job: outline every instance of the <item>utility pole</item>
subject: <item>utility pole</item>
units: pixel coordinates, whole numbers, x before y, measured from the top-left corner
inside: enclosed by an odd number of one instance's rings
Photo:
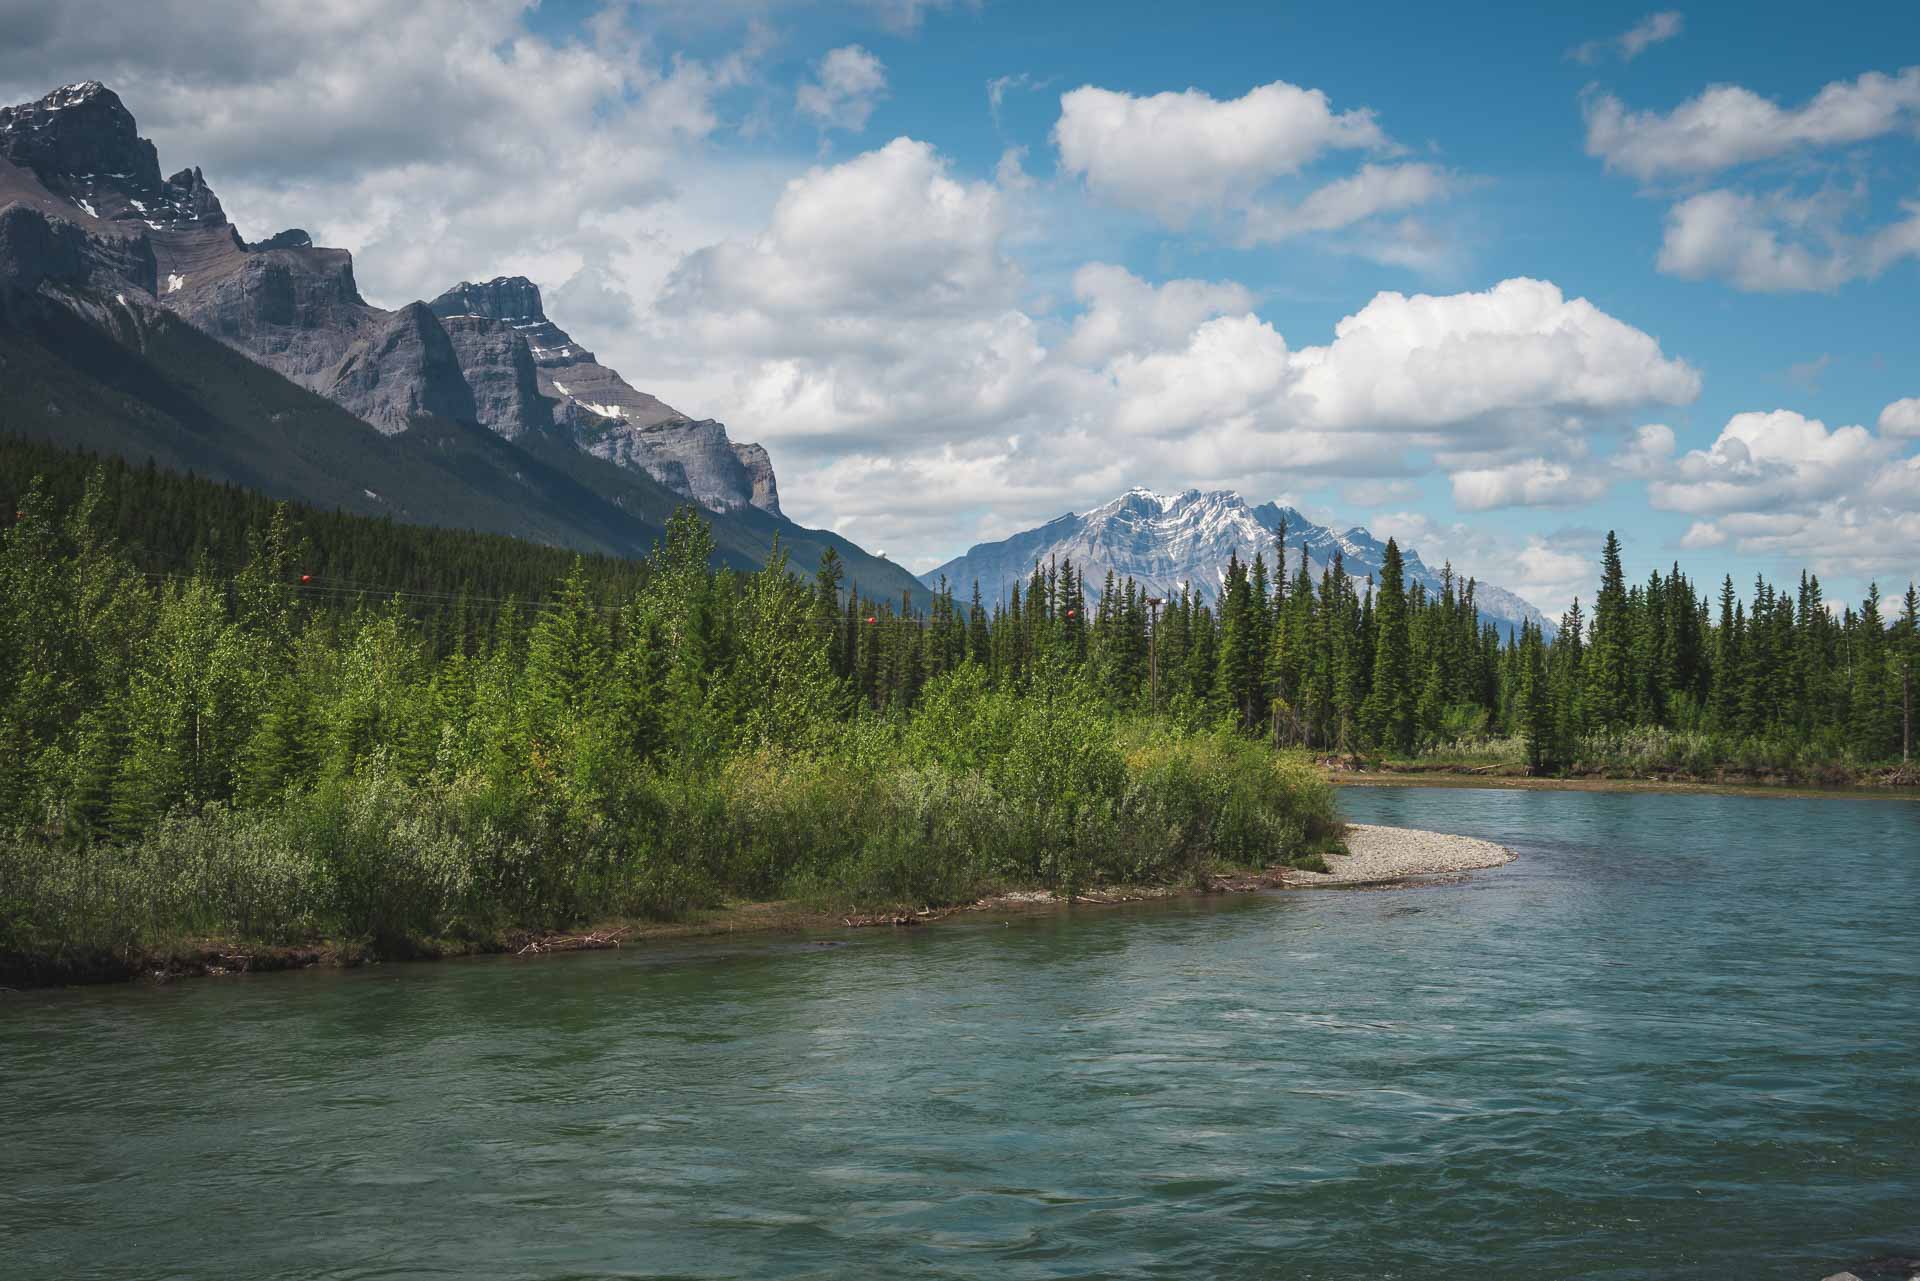
[[[1157,622],[1158,610],[1163,602],[1163,597],[1148,597],[1146,601],[1150,616],[1149,635],[1150,663],[1150,694],[1152,713],[1157,718],[1158,710],[1157,641]]]

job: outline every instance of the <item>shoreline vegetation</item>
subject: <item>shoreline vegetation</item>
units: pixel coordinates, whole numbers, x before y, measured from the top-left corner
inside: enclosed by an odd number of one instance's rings
[[[1573,617],[1550,644],[1532,627],[1506,643],[1477,615],[1471,582],[1406,588],[1395,543],[1364,593],[1335,560],[1316,584],[1276,530],[1273,564],[1229,562],[1218,601],[1155,598],[1111,579],[1093,599],[1072,564],[1041,565],[1003,601],[961,603],[943,583],[927,607],[865,599],[830,547],[808,582],[778,552],[756,572],[719,567],[711,528],[694,507],[676,513],[652,557],[612,568],[577,557],[565,579],[533,601],[485,594],[470,548],[390,522],[343,517],[329,526],[364,573],[408,563],[410,589],[329,577],[283,506],[255,508],[240,546],[200,542],[226,493],[188,478],[174,487],[171,525],[130,536],[160,474],[102,467],[64,508],[38,480],[19,492],[0,542],[0,983],[121,975],[176,952],[405,957],[585,939],[595,921],[694,921],[727,904],[793,904],[812,914],[918,915],[1021,891],[1073,899],[1112,887],[1197,888],[1278,868],[1317,872],[1344,847],[1326,755],[1576,773],[1597,750],[1635,766],[1880,766],[1901,749],[1916,630],[1913,592],[1895,628],[1882,626],[1876,596],[1834,621],[1809,582],[1798,605],[1762,586],[1754,625],[1726,592],[1720,629],[1680,575],[1626,589],[1611,536],[1593,623]]]
[[[204,562],[168,575],[140,572],[107,533],[102,485],[62,514],[36,485],[24,494],[0,545],[0,971],[7,986],[121,977],[154,968],[444,955],[587,937],[595,920],[690,922],[725,904],[784,902],[815,913],[918,913],[1024,889],[1069,899],[1104,886],[1204,886],[1221,871],[1323,864],[1343,835],[1330,788],[1304,752],[1277,752],[1208,716],[1152,718],[1103,696],[1089,676],[1086,615],[1069,573],[988,638],[1009,665],[993,671],[972,655],[964,626],[934,632],[846,592],[831,554],[811,584],[793,577],[781,556],[751,575],[715,567],[709,526],[686,508],[628,589],[595,597],[580,568],[538,609],[507,601],[349,600],[311,591],[279,516],[255,532],[246,565],[225,574]],[[911,696],[875,696],[897,681]]]
[[[438,960],[481,956],[533,958],[565,953],[734,938],[799,934],[834,935],[865,928],[915,928],[951,921],[1181,901],[1227,894],[1308,890],[1379,889],[1435,883],[1513,861],[1513,851],[1489,841],[1406,828],[1351,824],[1338,847],[1323,856],[1324,871],[1282,864],[1256,869],[1218,868],[1187,884],[1110,884],[1065,893],[1035,888],[997,890],[968,902],[870,911],[835,909],[798,901],[731,902],[698,910],[677,919],[644,918],[604,920],[563,930],[503,930],[491,936],[421,940],[398,952],[383,953],[369,940],[315,939],[293,945],[183,936],[146,952],[33,958],[0,956],[0,993],[19,988],[265,974],[317,968],[350,968],[393,961]]]

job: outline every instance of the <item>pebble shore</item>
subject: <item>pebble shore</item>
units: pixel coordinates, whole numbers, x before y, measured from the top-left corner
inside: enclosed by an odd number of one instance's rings
[[[1349,824],[1346,839],[1348,855],[1327,855],[1328,873],[1288,871],[1287,883],[1299,885],[1345,885],[1384,882],[1412,876],[1455,873],[1501,865],[1515,858],[1513,852],[1498,844],[1478,839],[1389,826]]]

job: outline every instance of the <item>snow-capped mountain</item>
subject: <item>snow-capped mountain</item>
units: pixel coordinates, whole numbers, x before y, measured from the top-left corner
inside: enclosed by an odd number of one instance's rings
[[[1004,599],[1012,584],[1025,581],[1037,561],[1070,560],[1083,575],[1089,595],[1097,599],[1109,570],[1118,582],[1130,578],[1152,594],[1171,595],[1188,586],[1210,604],[1215,601],[1231,555],[1249,564],[1257,552],[1273,563],[1274,532],[1285,520],[1288,577],[1297,572],[1303,546],[1316,581],[1338,553],[1348,574],[1360,580],[1378,575],[1386,544],[1358,525],[1341,532],[1311,522],[1295,509],[1269,502],[1255,507],[1233,492],[1189,490],[1169,496],[1138,488],[1085,514],[1067,514],[1039,527],[995,543],[977,545],[962,556],[921,577],[931,587],[944,578],[962,596],[977,581],[986,600]],[[1482,617],[1511,633],[1525,620],[1544,626],[1550,636],[1554,627],[1537,608],[1505,589],[1478,581],[1474,592]],[[1441,591],[1444,574],[1428,566],[1412,548],[1402,548],[1407,580]]]

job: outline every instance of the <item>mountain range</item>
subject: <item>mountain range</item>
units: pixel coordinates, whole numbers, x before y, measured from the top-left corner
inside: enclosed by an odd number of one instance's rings
[[[546,316],[538,287],[521,276],[458,283],[436,298],[385,311],[362,298],[348,251],[321,247],[297,227],[250,242],[231,224],[200,168],[162,176],[157,153],[117,95],[97,82],[83,82],[0,112],[0,429],[153,461],[281,496],[419,523],[454,525],[624,556],[647,552],[674,509],[690,500],[707,509],[721,559],[747,569],[764,563],[777,539],[802,573],[831,545],[847,564],[848,580],[873,597],[926,599],[925,589],[903,568],[829,532],[807,529],[782,516],[772,463],[761,445],[731,442],[722,423],[690,417],[629,384]]]
[[[1070,561],[1083,576],[1091,603],[1099,598],[1109,571],[1118,582],[1130,578],[1151,594],[1169,596],[1188,588],[1210,605],[1215,603],[1231,556],[1249,564],[1258,553],[1273,566],[1275,532],[1285,522],[1288,578],[1297,573],[1303,550],[1315,580],[1339,558],[1345,572],[1358,581],[1378,576],[1386,545],[1358,525],[1341,533],[1312,522],[1295,509],[1270,502],[1255,506],[1233,492],[1190,489],[1171,496],[1137,488],[1085,514],[1071,513],[998,542],[976,545],[963,555],[921,577],[931,587],[944,580],[962,594],[976,581],[987,599],[1003,599],[1014,584],[1025,582],[1037,562]],[[1473,590],[1483,618],[1510,636],[1525,621],[1540,625],[1550,637],[1556,628],[1538,609],[1503,588],[1476,582]],[[1402,549],[1406,581],[1440,593],[1452,570],[1433,571],[1413,549]],[[1466,586],[1454,575],[1455,591]]]
[[[1339,534],[1273,502],[1256,506],[1229,492],[1160,495],[1139,488],[1105,505],[972,550],[921,578],[831,532],[804,528],[782,515],[772,460],[759,444],[733,442],[722,423],[685,414],[627,382],[546,315],[538,286],[522,276],[459,282],[436,297],[387,311],[364,300],[347,250],[320,247],[299,227],[248,242],[232,224],[199,167],[163,177],[156,150],[116,94],[91,80],[0,111],[0,430],[111,453],[349,512],[511,535],[553,545],[631,557],[650,550],[673,511],[691,500],[707,510],[720,560],[747,569],[764,564],[777,542],[802,574],[831,546],[847,565],[846,582],[867,597],[925,603],[940,580],[999,599],[1040,561],[1071,558],[1096,596],[1108,570],[1163,595],[1188,587],[1212,602],[1230,556],[1271,552],[1274,529],[1285,520],[1290,554],[1304,548],[1316,577],[1338,557],[1355,579],[1377,575],[1385,546],[1358,526]],[[1497,586],[1475,585],[1482,614],[1509,633],[1527,619],[1554,631],[1537,609]],[[1438,592],[1445,577],[1407,551],[1407,578]]]

